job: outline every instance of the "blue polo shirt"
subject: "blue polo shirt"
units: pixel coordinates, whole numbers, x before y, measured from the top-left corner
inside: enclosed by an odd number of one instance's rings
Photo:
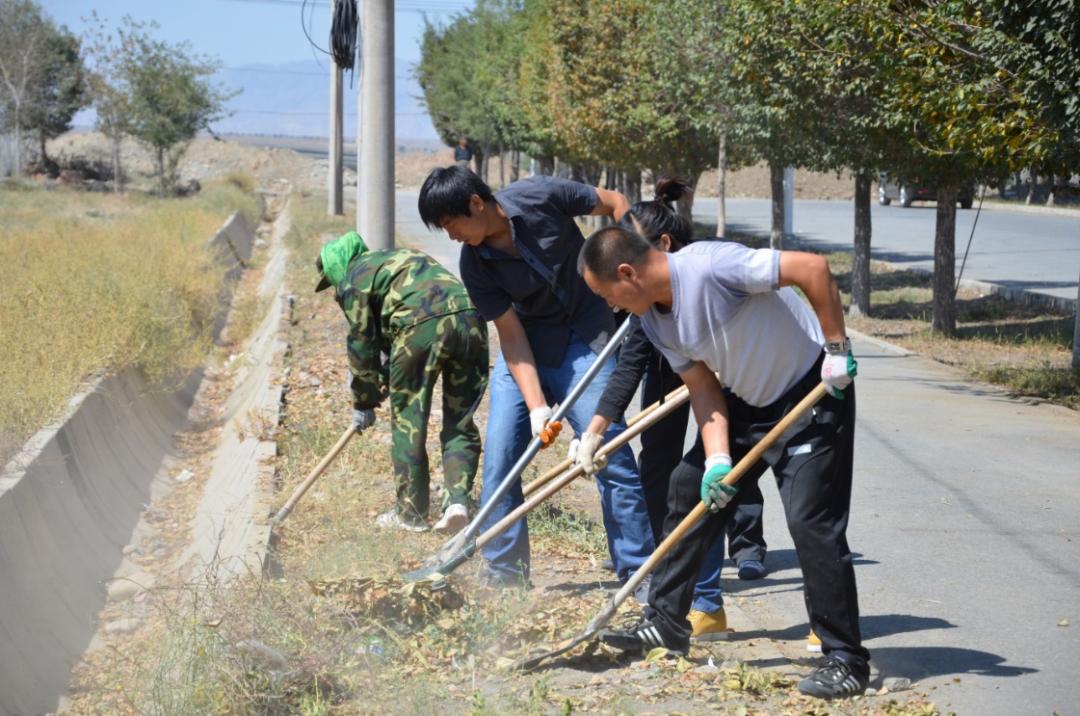
[[[546,366],[558,366],[561,362],[573,333],[596,353],[603,349],[614,329],[613,314],[604,301],[592,293],[577,271],[577,257],[585,240],[573,217],[591,214],[597,203],[596,189],[585,184],[546,176],[535,176],[514,183],[494,195],[510,222],[512,238],[521,255],[512,256],[482,244],[476,247],[462,246],[460,258],[461,277],[474,304],[486,320],[494,320],[513,307],[525,328],[536,362]]]

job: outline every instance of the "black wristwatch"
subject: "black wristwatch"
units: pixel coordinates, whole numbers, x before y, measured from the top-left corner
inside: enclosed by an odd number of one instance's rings
[[[827,341],[825,344],[825,350],[828,355],[847,355],[851,350],[851,343],[849,338],[845,337],[840,341]]]

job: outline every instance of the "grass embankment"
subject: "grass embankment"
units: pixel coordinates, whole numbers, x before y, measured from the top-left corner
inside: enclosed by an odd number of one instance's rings
[[[7,454],[33,432],[55,417],[84,380],[95,374],[137,366],[156,384],[164,385],[203,362],[210,346],[210,332],[223,276],[206,243],[232,211],[240,209],[252,228],[258,220],[260,208],[249,178],[240,175],[207,186],[198,196],[186,199],[160,199],[138,194],[112,195],[66,190],[49,191],[10,184],[0,189],[4,223],[0,252],[0,311],[4,326],[0,339],[0,457]]]
[[[984,296],[974,291],[962,289],[957,294],[957,331],[955,336],[947,337],[931,332],[932,304],[931,274],[895,269],[887,263],[874,261],[872,265],[871,311],[869,316],[851,316],[846,321],[851,327],[963,370],[975,378],[1000,386],[1020,396],[1038,398],[1080,410],[1080,370],[1070,367],[1075,314],[1022,303],[994,295]],[[827,256],[846,305],[850,302],[851,254],[837,253]]]

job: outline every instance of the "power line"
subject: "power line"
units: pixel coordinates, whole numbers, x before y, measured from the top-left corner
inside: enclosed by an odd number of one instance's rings
[[[395,4],[395,12],[404,12],[442,14],[452,14],[469,10],[471,6],[448,2],[437,2],[437,0],[426,0],[422,2],[414,2],[400,1]],[[242,2],[252,4],[292,6],[304,6],[303,0],[220,0],[228,2]],[[325,8],[330,8],[329,2],[314,0],[307,0],[307,4]]]
[[[329,111],[299,111],[277,110],[243,109],[230,109],[231,113],[246,114],[258,114],[271,115],[294,116],[329,116]],[[397,112],[394,116],[428,116],[428,112]],[[354,112],[350,113],[345,113],[345,116],[352,117],[359,116]]]
[[[303,76],[326,77],[328,72],[320,72],[266,68],[240,67],[222,67],[221,71],[258,73],[267,74],[296,75]],[[406,80],[413,78],[409,75],[401,75],[395,74],[395,78]]]

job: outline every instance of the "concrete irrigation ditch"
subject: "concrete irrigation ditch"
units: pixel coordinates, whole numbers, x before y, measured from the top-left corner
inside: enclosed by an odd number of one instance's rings
[[[165,479],[177,456],[175,437],[192,428],[191,407],[208,379],[205,370],[196,371],[171,392],[153,391],[136,369],[96,380],[72,400],[62,420],[38,432],[0,475],[0,715],[35,714],[57,709],[65,695],[73,666],[92,643],[98,630],[97,618],[108,598],[131,597],[113,578],[136,580],[137,568],[126,558],[152,497],[167,488]],[[284,250],[281,240],[289,225],[286,211],[272,225],[268,260],[258,292],[266,311],[229,376],[233,383],[222,412],[213,420],[222,427],[202,499],[192,523],[193,541],[181,560],[197,567],[216,561],[228,573],[260,569],[269,535],[268,512],[275,443],[249,426],[252,419],[276,427],[281,396],[280,373],[285,347],[279,337],[284,308]],[[215,339],[225,323],[236,280],[252,255],[255,236],[238,214],[231,216],[211,240],[227,277]]]

